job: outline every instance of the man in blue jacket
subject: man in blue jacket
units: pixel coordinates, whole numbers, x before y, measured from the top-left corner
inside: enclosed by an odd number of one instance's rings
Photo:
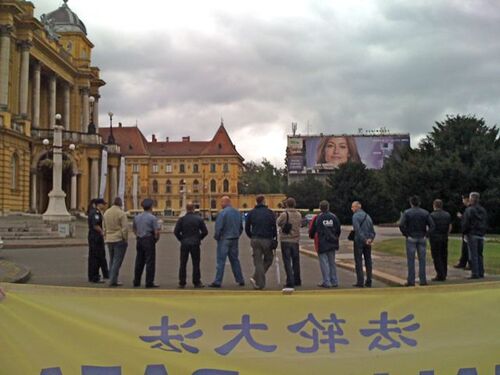
[[[217,259],[216,274],[214,282],[209,285],[209,287],[216,288],[220,288],[223,280],[226,258],[229,258],[230,264],[236,282],[240,286],[244,286],[245,284],[239,260],[239,250],[238,246],[239,238],[243,230],[242,221],[239,211],[232,207],[230,198],[224,195],[221,199],[222,210],[218,214],[216,219],[214,239],[217,241]]]
[[[341,232],[341,225],[337,217],[329,211],[329,201],[321,201],[319,207],[321,212],[311,226],[309,232],[309,236],[312,240],[318,233],[318,255],[323,282],[317,285],[323,288],[330,288],[339,286],[336,272],[335,253],[339,248],[339,239]]]
[[[420,285],[427,285],[426,274],[426,240],[428,233],[433,231],[435,226],[433,221],[428,211],[420,207],[420,199],[416,196],[412,196],[409,200],[411,207],[405,211],[401,219],[399,227],[401,232],[406,238],[406,247],[408,274],[406,286],[415,286],[415,255],[417,252],[419,263],[419,279]]]
[[[277,238],[277,232],[276,219],[274,214],[265,204],[265,197],[259,194],[256,198],[256,207],[250,211],[247,217],[245,225],[245,231],[247,235],[251,240],[251,245],[253,252],[253,258],[255,270],[253,276],[250,280],[255,289],[264,289],[266,282],[265,275],[272,264],[275,246]]]

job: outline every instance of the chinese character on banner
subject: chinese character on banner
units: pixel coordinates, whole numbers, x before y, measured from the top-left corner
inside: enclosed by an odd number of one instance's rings
[[[410,314],[399,320],[394,319],[388,320],[388,312],[382,312],[380,316],[380,320],[370,320],[369,323],[378,326],[377,328],[361,329],[360,332],[363,336],[367,337],[376,336],[369,346],[369,351],[376,349],[384,351],[401,347],[401,342],[409,346],[413,347],[417,346],[417,341],[404,335],[405,332],[414,332],[420,328],[420,324],[416,323],[408,324],[414,320],[414,315]],[[405,325],[402,329],[397,324]],[[397,340],[398,337],[400,341]]]
[[[196,339],[202,336],[203,332],[199,329],[187,334],[183,335],[179,333],[180,329],[188,329],[193,327],[196,323],[196,319],[191,319],[180,325],[169,325],[169,317],[164,315],[161,319],[161,326],[153,326],[149,327],[149,330],[154,331],[159,331],[159,336],[138,336],[142,341],[150,343],[156,343],[150,347],[152,348],[180,353],[182,352],[182,348],[186,351],[195,354],[199,352],[199,349],[184,342],[187,340],[191,340]],[[175,331],[176,334],[171,333]]]
[[[338,319],[336,314],[332,313],[329,319],[325,319],[320,322],[316,319],[312,313],[309,313],[306,319],[300,322],[288,326],[288,330],[294,333],[298,333],[303,337],[311,341],[311,346],[307,347],[297,346],[296,349],[298,353],[316,353],[321,345],[328,345],[329,351],[333,354],[336,350],[336,345],[348,345],[349,343],[348,339],[338,337],[345,335],[341,325],[347,322],[343,319]],[[308,325],[312,326],[309,330],[305,330]],[[320,338],[320,332],[322,338]]]
[[[225,344],[215,349],[216,352],[221,355],[227,355],[238,345],[241,340],[245,339],[250,346],[255,349],[259,351],[266,352],[273,352],[277,349],[277,345],[266,345],[258,343],[253,337],[251,331],[254,330],[260,330],[267,331],[268,329],[267,324],[254,324],[250,323],[250,317],[247,313],[241,317],[241,324],[229,324],[223,326],[223,330],[228,331],[239,331],[239,333],[231,340]]]

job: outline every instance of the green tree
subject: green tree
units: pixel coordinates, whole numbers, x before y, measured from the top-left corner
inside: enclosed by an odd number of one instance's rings
[[[243,194],[270,194],[281,193],[284,191],[284,187],[286,183],[286,178],[284,170],[276,167],[270,162],[265,159],[259,164],[252,162],[245,163],[244,170],[239,183],[239,192]]]
[[[312,210],[319,207],[319,202],[324,199],[326,199],[326,186],[322,182],[317,180],[313,175],[307,175],[305,179],[299,182],[295,182],[289,185],[286,189],[286,194],[287,196],[295,198],[297,204],[297,208],[303,208],[307,209]]]

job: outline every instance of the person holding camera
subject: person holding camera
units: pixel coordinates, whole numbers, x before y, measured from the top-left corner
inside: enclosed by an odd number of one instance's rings
[[[285,288],[294,288],[297,286],[301,286],[300,263],[300,254],[299,250],[300,230],[302,217],[299,211],[295,209],[296,203],[295,198],[289,197],[285,202],[286,210],[277,218],[277,225],[279,229],[282,256],[286,274],[286,281]]]

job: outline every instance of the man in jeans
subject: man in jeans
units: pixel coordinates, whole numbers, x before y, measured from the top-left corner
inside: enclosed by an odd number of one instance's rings
[[[406,238],[406,248],[408,272],[408,276],[406,286],[415,286],[415,255],[417,252],[419,263],[419,281],[422,286],[427,285],[426,274],[426,239],[428,232],[434,230],[434,223],[428,211],[420,207],[420,199],[416,196],[412,196],[409,200],[411,208],[407,209],[402,216],[399,227],[401,232]]]
[[[244,286],[245,284],[239,260],[239,250],[238,246],[239,238],[243,230],[242,221],[239,211],[232,207],[230,198],[224,195],[221,199],[221,205],[222,209],[218,214],[216,219],[214,239],[217,241],[217,263],[215,280],[208,286],[214,288],[220,288],[223,280],[226,258],[229,258],[233,274],[236,282],[240,286]]]
[[[259,194],[256,198],[256,206],[248,214],[245,225],[245,231],[247,235],[251,240],[251,245],[253,252],[253,258],[255,270],[253,276],[250,280],[255,289],[264,289],[266,282],[265,275],[272,264],[274,256],[274,251],[273,242],[277,240],[277,233],[276,220],[274,214],[265,204],[265,197]]]
[[[484,238],[487,228],[487,212],[479,203],[480,194],[476,192],[472,192],[470,195],[470,204],[464,214],[462,227],[462,231],[467,241],[469,252],[469,260],[471,268],[471,275],[468,279],[473,279],[484,278],[484,269],[483,256]]]
[[[277,225],[279,229],[282,256],[286,274],[286,281],[285,288],[293,288],[297,286],[301,286],[300,265],[300,255],[299,248],[300,232],[302,217],[300,213],[296,209],[296,200],[290,197],[285,201],[286,209],[277,219]]]
[[[176,238],[181,242],[180,255],[179,278],[179,288],[185,288],[186,282],[186,268],[189,257],[190,254],[193,266],[192,281],[195,288],[203,288],[204,286],[201,281],[200,262],[200,247],[201,241],[207,236],[208,231],[203,219],[195,213],[195,209],[193,203],[188,203],[186,206],[186,215],[178,219],[174,231]]]
[[[337,217],[329,211],[329,203],[326,201],[321,201],[319,207],[321,212],[312,223],[309,232],[309,238],[314,239],[317,233],[318,241],[318,256],[323,279],[322,283],[318,284],[319,287],[328,288],[337,287],[338,283],[336,271],[335,257],[335,253],[339,248],[339,239],[341,232],[341,226]]]
[[[363,210],[360,202],[354,201],[351,206],[351,209],[353,213],[352,221],[354,233],[354,241],[353,241],[355,265],[357,278],[357,282],[353,286],[361,288],[365,286],[368,287],[372,287],[372,267],[371,246],[375,237],[375,233],[371,217]],[[366,274],[366,280],[364,283],[363,264],[363,257],[365,262]]]
[[[104,239],[108,246],[110,261],[110,276],[109,287],[123,286],[118,280],[119,271],[123,261],[128,245],[128,222],[126,214],[122,209],[122,199],[118,197],[114,199],[113,206],[108,209],[104,214]]]

